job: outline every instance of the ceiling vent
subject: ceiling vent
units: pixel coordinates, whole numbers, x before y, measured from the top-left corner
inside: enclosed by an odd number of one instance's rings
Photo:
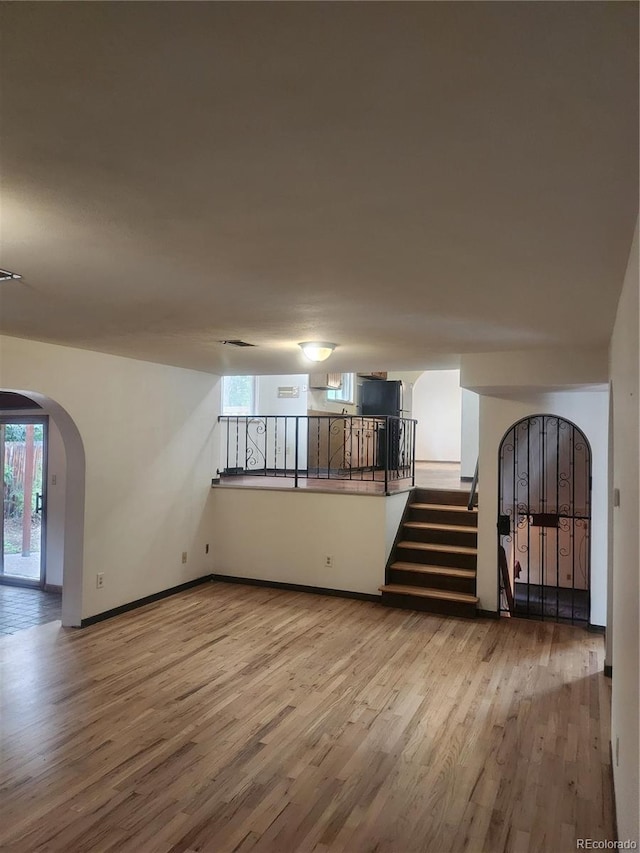
[[[252,347],[256,346],[256,345],[237,339],[233,339],[229,340],[223,340],[219,342],[225,345],[230,345],[238,347]]]

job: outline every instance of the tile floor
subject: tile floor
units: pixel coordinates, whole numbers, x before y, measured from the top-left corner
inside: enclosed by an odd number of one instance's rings
[[[61,594],[34,589],[0,584],[0,637],[5,635],[12,634],[27,628],[61,619]]]

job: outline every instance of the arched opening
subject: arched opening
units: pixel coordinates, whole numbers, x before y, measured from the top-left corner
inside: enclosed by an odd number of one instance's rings
[[[46,418],[53,424],[60,443],[60,463],[63,467],[63,481],[50,485],[47,502],[53,502],[53,512],[48,512],[48,528],[47,541],[59,549],[60,577],[62,588],[62,626],[80,626],[82,614],[82,597],[85,483],[85,456],[83,443],[77,426],[67,411],[55,401],[45,395],[30,390],[16,389],[0,389],[0,393],[9,401],[3,408],[2,415],[9,421],[27,420],[29,415]],[[33,411],[29,410],[21,398],[33,401]],[[17,409],[11,409],[10,395],[15,395]],[[51,497],[55,487],[59,490]],[[46,483],[43,489],[46,495]]]
[[[499,450],[498,544],[499,562],[499,597],[501,614],[588,625],[590,612],[591,467],[592,457],[590,445],[584,433],[573,423],[557,416],[539,414],[526,417],[512,425],[502,439]]]

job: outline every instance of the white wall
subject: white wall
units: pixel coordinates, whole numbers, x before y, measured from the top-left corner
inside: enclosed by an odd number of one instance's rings
[[[219,379],[207,374],[16,338],[0,337],[0,388],[10,390],[41,394],[59,403],[64,411],[51,416],[60,425],[66,412],[79,431],[86,459],[82,567],[81,579],[74,578],[73,591],[67,582],[67,556],[65,562],[63,617],[68,624],[212,572],[212,554],[205,556],[210,510],[210,484],[216,462],[214,435],[220,400]],[[82,594],[71,616],[64,598],[75,596],[80,585]],[[96,590],[96,574],[104,573],[104,589]],[[67,489],[67,504],[78,499],[74,490]],[[187,565],[181,563],[182,551],[188,551]],[[64,548],[67,554],[69,534],[67,529]]]
[[[473,392],[463,388],[461,396],[461,468],[460,477],[465,478],[473,478],[478,457],[479,449],[479,395]]]
[[[392,495],[385,498],[385,523],[386,527],[385,556],[385,567],[391,553],[398,531],[401,520],[409,498],[410,493],[404,493],[402,494]]]
[[[591,385],[608,384],[609,372],[607,347],[599,349],[586,349],[576,348],[567,350],[525,351],[468,354],[461,357],[461,387],[490,395],[499,395],[505,388],[516,389],[536,388],[538,393],[567,390]]]
[[[557,415],[573,422],[585,433],[591,445],[592,456],[591,603],[591,622],[596,625],[606,625],[608,548],[608,438],[609,410],[608,390],[546,394],[523,394],[520,399],[507,399],[484,396],[480,397],[480,459],[478,527],[478,564],[477,587],[481,608],[490,611],[498,610],[497,581],[497,536],[496,532],[498,491],[498,450],[503,435],[517,420],[535,414],[548,414]]]
[[[293,375],[265,375],[256,377],[256,413],[262,415],[296,415],[305,416],[307,412],[308,374],[295,374]],[[296,398],[278,398],[278,387],[297,387],[300,395]]]
[[[619,302],[610,353],[611,362],[613,439],[613,487],[620,490],[620,506],[613,509],[612,624],[612,741],[618,838],[638,840],[640,807],[639,682],[639,553],[639,466],[638,461],[640,437],[639,422],[639,280],[638,229],[637,224],[622,292]]]
[[[418,420],[416,436],[416,459],[422,461],[461,461],[461,433],[462,401],[460,383],[460,372],[456,370],[425,371],[415,382],[413,389],[413,417]]]
[[[212,517],[211,538],[214,544],[214,573],[379,595],[378,586],[384,583],[385,565],[409,493],[386,497],[365,495],[325,494],[302,490],[294,491],[235,489],[227,487],[213,490],[214,513]],[[325,556],[332,556],[333,567],[325,567]]]

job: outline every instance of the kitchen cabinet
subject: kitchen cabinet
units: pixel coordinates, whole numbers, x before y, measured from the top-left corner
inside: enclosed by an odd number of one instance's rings
[[[386,380],[388,375],[387,372],[366,372],[362,373],[358,373],[357,376],[362,378],[378,380]]]
[[[353,469],[361,470],[376,467],[377,447],[377,430],[380,424],[371,418],[353,418],[345,428],[345,452],[351,460],[351,465]]]
[[[324,413],[310,411],[308,423],[308,469],[310,473],[321,474],[353,471],[376,468],[377,456],[377,431],[379,424],[375,419],[358,417],[328,416]]]
[[[342,388],[342,373],[315,373],[309,375],[309,387],[313,389],[336,390]]]

